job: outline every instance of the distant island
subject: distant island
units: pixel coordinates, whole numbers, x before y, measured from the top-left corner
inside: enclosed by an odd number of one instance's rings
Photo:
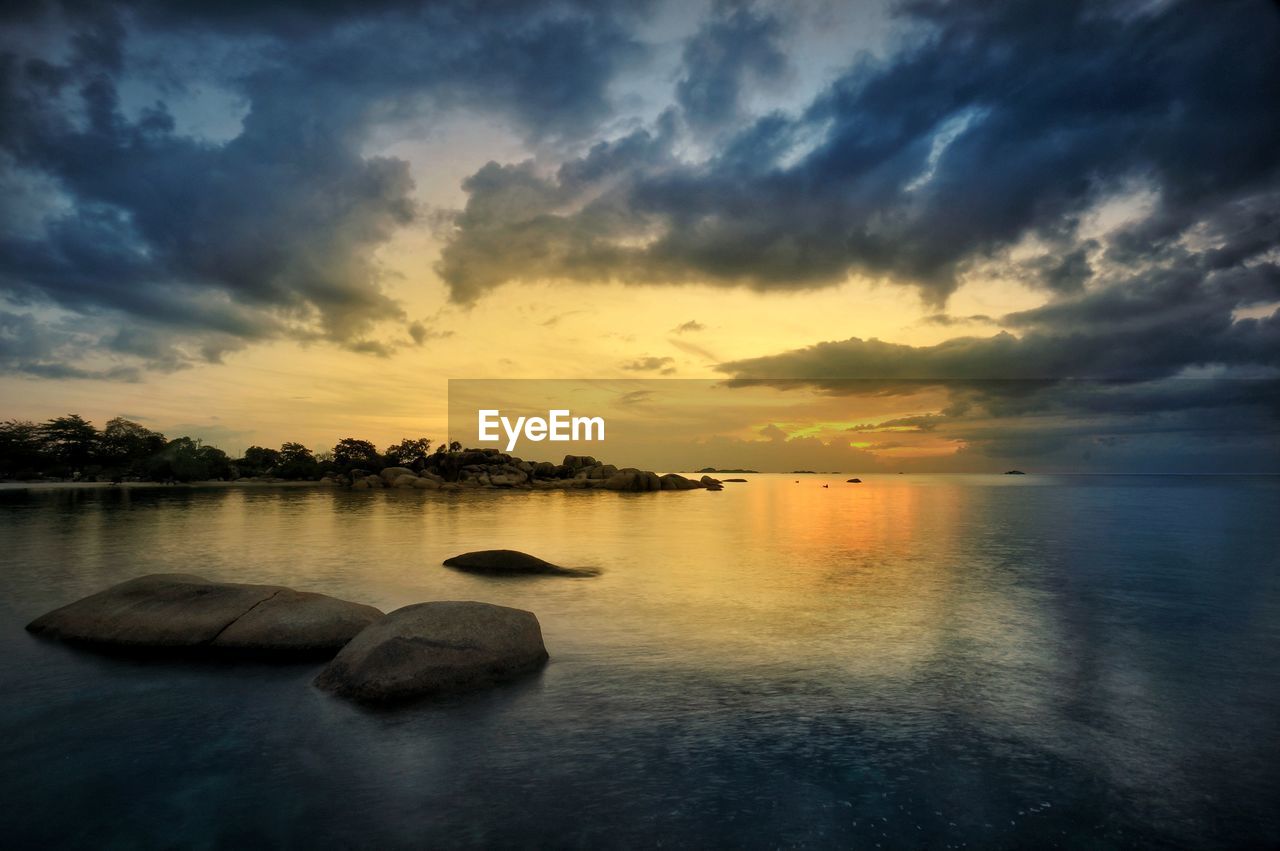
[[[1025,475],[1024,471],[1018,470],[1009,470],[1004,473],[1004,475]]]
[[[747,469],[719,469],[712,467],[705,467],[694,472],[706,474],[711,473],[733,474],[759,473],[759,470]]]
[[[251,446],[238,458],[188,435],[171,439],[136,422],[117,417],[100,429],[78,415],[71,414],[39,423],[11,420],[0,422],[0,480],[29,482],[126,483],[156,482],[164,484],[222,482],[249,483],[311,482],[360,490],[375,488],[408,488],[451,491],[472,488],[504,488],[530,490],[591,489],[634,492],[702,489],[720,491],[723,483],[708,475],[695,479],[603,463],[590,456],[566,455],[561,463],[527,461],[496,449],[466,449],[458,440],[436,445],[428,437],[406,438],[380,451],[372,442],[351,437],[339,439],[332,450],[314,452],[299,442],[284,443],[279,449]]]

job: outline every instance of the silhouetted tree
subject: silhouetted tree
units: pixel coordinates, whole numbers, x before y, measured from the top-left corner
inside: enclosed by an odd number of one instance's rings
[[[147,460],[144,466],[148,478],[157,481],[176,481],[185,482],[205,480],[214,477],[210,471],[208,454],[199,441],[190,437],[184,436],[168,442],[162,450]],[[220,450],[213,450],[221,455]]]
[[[215,447],[201,445],[197,451],[197,457],[202,467],[200,478],[204,480],[217,479],[224,480],[232,477],[232,466],[229,456],[223,451]]]
[[[283,445],[280,450],[280,460],[275,474],[284,479],[304,479],[317,478],[319,471],[318,464],[312,452],[305,446],[299,443],[291,442]]]
[[[7,477],[32,478],[39,475],[44,464],[43,445],[39,428],[34,422],[10,420],[0,424],[0,475]]]
[[[279,464],[281,459],[280,452],[273,449],[257,446],[251,446],[244,452],[244,457],[236,462],[242,476],[260,476],[268,474]]]
[[[113,473],[140,474],[147,459],[163,450],[167,443],[163,434],[150,430],[139,424],[118,416],[107,423],[99,440],[99,461]]]
[[[377,470],[384,466],[383,460],[372,443],[362,440],[351,438],[344,438],[337,443],[333,451],[333,466],[342,472],[346,473],[354,469]]]
[[[90,463],[97,450],[99,434],[93,426],[78,415],[71,414],[49,420],[38,427],[44,456],[63,474],[81,470]]]
[[[431,439],[421,438],[416,439],[404,438],[398,443],[388,447],[384,454],[388,465],[409,467],[419,471],[430,454]]]

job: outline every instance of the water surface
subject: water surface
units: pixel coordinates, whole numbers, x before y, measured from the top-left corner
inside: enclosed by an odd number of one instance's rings
[[[852,486],[841,477],[752,475],[722,491],[649,494],[349,492],[317,488],[0,489],[0,788],[10,841],[92,847],[369,846],[742,847],[1220,847],[1280,844],[1280,529],[1280,480],[1266,478],[871,476]],[[287,584],[391,608],[430,599],[474,599],[527,608],[539,615],[552,661],[541,674],[494,691],[388,712],[362,710],[309,687],[317,665],[197,664],[110,658],[29,637],[21,627],[41,612],[129,577],[157,571],[187,571],[222,580]],[[439,562],[464,550],[516,547],[560,564],[601,568],[599,578],[496,579],[452,572]]]

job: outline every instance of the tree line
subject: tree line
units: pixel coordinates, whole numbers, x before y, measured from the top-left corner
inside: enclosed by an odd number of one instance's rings
[[[181,481],[230,480],[243,477],[269,477],[293,480],[317,479],[326,474],[348,474],[355,469],[376,471],[389,466],[402,466],[421,471],[433,449],[429,438],[406,438],[380,452],[371,441],[343,437],[332,450],[316,453],[301,443],[287,442],[278,449],[250,446],[240,458],[230,458],[225,451],[188,436],[169,439],[163,434],[120,416],[111,420],[100,430],[77,414],[70,414],[39,423],[11,420],[0,423],[0,478],[26,480],[48,478],[93,481]],[[435,454],[460,451],[460,443],[436,445]]]

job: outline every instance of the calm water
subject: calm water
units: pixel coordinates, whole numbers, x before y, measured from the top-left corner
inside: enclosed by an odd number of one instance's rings
[[[855,487],[836,477],[755,476],[720,493],[441,494],[273,489],[0,490],[0,790],[9,848],[45,842],[86,847],[344,846],[993,847],[1267,846],[1280,840],[1280,479],[1108,477],[870,477]],[[28,637],[21,626],[43,611],[131,576],[177,570],[224,580],[289,584],[390,608],[430,599],[476,599],[527,608],[539,615],[552,661],[542,674],[492,692],[390,712],[363,711],[308,686],[318,666],[205,665],[106,658]],[[462,550],[518,547],[559,563],[602,567],[600,578],[495,580],[454,573],[439,563]]]

